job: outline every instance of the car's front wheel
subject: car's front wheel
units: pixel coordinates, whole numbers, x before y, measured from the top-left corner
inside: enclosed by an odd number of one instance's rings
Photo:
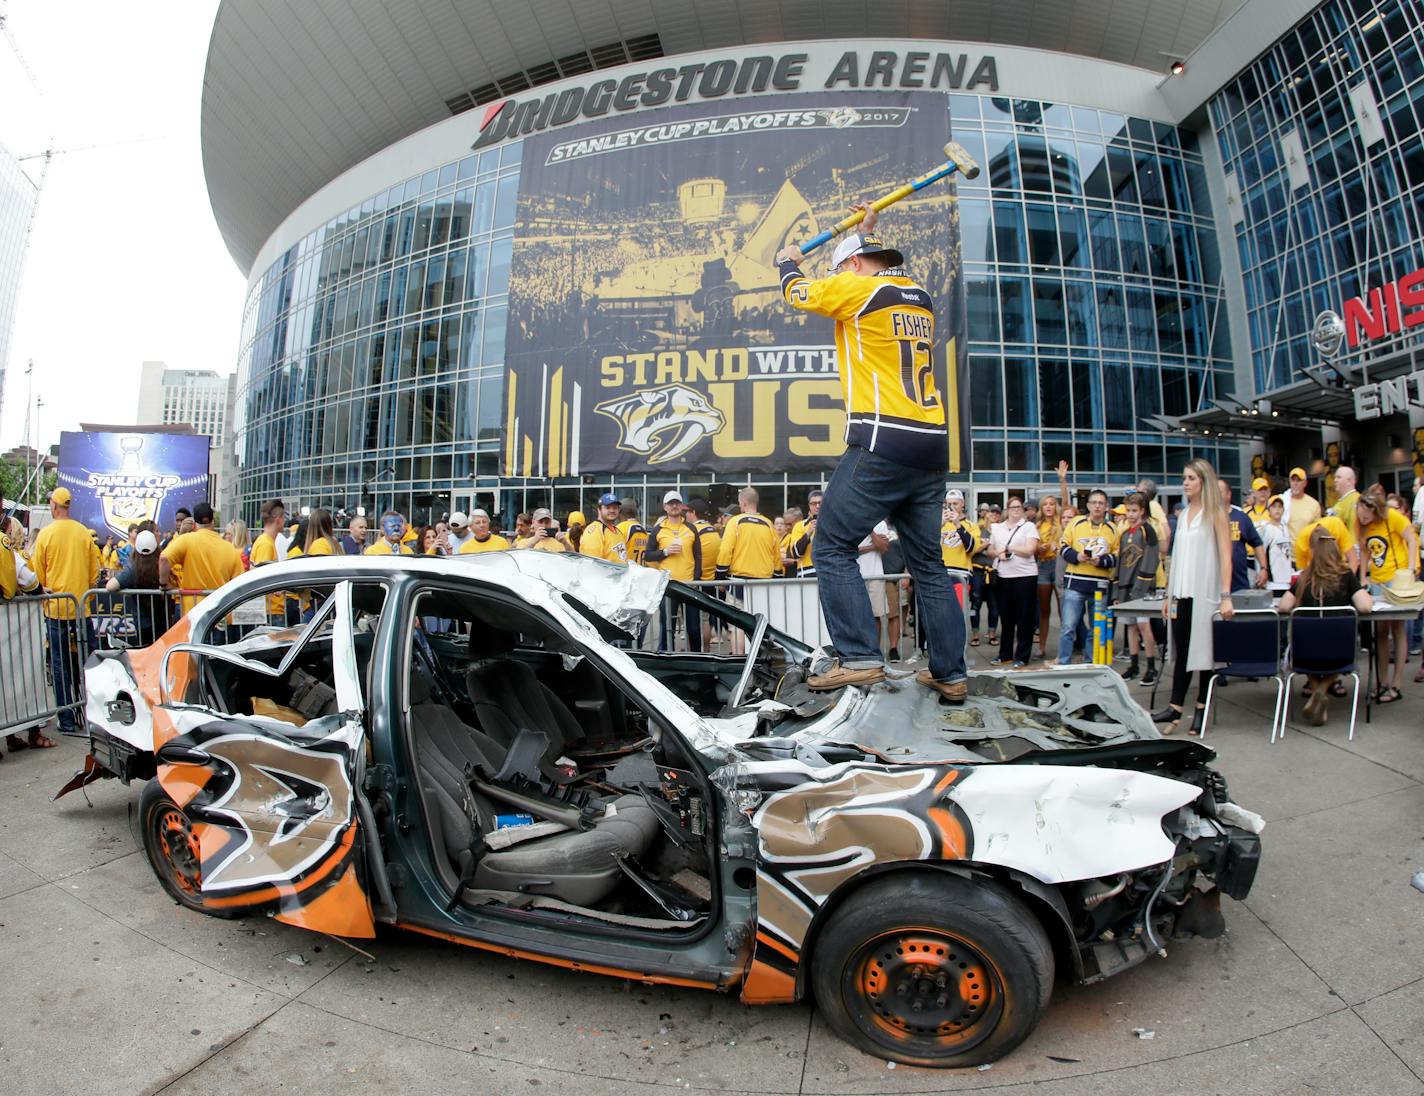
[[[241,913],[212,908],[204,902],[202,891],[201,855],[198,839],[187,816],[162,787],[157,779],[148,781],[141,796],[139,808],[143,843],[149,862],[165,891],[176,901],[187,908],[219,917],[237,917]]]
[[[815,1002],[833,1028],[846,1040],[869,1054],[907,1064],[937,1067],[963,1067],[994,1061],[1021,1043],[1036,1026],[1051,992],[1055,968],[1052,949],[1042,925],[1018,900],[992,881],[924,871],[898,874],[864,886],[835,911],[819,937],[811,965]]]

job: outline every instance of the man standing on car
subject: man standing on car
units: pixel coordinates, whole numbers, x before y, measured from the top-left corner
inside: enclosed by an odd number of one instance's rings
[[[830,277],[812,281],[801,272],[802,254],[794,245],[777,253],[782,292],[791,307],[834,318],[838,361],[846,408],[846,450],[828,483],[813,548],[822,610],[839,660],[832,668],[807,680],[813,690],[872,684],[887,676],[869,599],[857,565],[858,546],[880,520],[893,520],[918,595],[930,644],[930,667],[916,678],[955,704],[967,699],[964,621],[940,558],[941,503],[949,449],[945,402],[937,389],[933,359],[936,314],[929,294],[902,271],[903,257],[873,234],[878,213],[861,203],[865,216],[858,232],[845,236],[833,252]]]

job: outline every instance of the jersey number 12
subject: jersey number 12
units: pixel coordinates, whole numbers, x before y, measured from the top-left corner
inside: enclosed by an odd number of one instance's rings
[[[937,408],[940,404],[936,390],[933,373],[932,346],[927,340],[903,340],[899,341],[901,367],[900,371],[902,384],[907,397],[922,408]]]

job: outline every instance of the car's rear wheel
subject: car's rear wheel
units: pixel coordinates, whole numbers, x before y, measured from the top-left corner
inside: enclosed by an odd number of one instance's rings
[[[155,779],[147,782],[140,800],[140,816],[144,847],[151,866],[166,892],[178,903],[190,909],[220,917],[235,917],[241,914],[211,909],[203,900],[202,889],[201,855],[198,839],[187,816]]]
[[[1051,992],[1055,966],[1052,951],[1042,925],[1021,903],[994,882],[928,872],[898,874],[860,889],[835,912],[818,938],[812,962],[812,982],[817,1005],[833,1028],[850,1043],[877,1057],[923,1066],[960,1067],[991,1062],[1018,1046],[1036,1026]]]

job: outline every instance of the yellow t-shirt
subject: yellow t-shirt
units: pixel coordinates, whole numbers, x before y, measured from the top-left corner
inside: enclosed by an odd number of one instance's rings
[[[1039,547],[1036,559],[1043,562],[1056,560],[1061,544],[1063,532],[1062,524],[1057,519],[1053,520],[1041,519],[1036,523],[1039,535]]]
[[[397,554],[402,555],[414,555],[408,543],[402,542],[398,553],[393,550],[388,539],[382,537],[371,546],[366,548],[363,554],[376,556]]]
[[[593,557],[619,563],[628,563],[628,548],[626,538],[620,527],[609,527],[601,519],[586,527],[580,540],[580,552]]]
[[[947,521],[942,524],[941,539],[942,561],[946,567],[967,572],[971,570],[971,557],[982,547],[977,525],[973,522],[962,518],[959,522]],[[961,538],[954,534],[961,530],[968,533],[972,543],[967,549],[963,546]]]
[[[717,562],[717,568],[729,569],[732,576],[762,579],[770,578],[775,572],[779,559],[779,546],[773,522],[759,514],[740,513],[728,519],[723,532]]]
[[[249,564],[254,567],[271,564],[277,562],[275,538],[264,531],[254,540],[249,551]],[[284,613],[285,597],[280,593],[267,596],[267,611],[270,616],[280,616]]]
[[[701,543],[702,571],[698,578],[701,582],[714,580],[718,556],[720,551],[721,535],[713,524],[700,520],[693,524]]]
[[[1298,498],[1288,497],[1285,523],[1292,541],[1296,542],[1305,528],[1321,518],[1322,512],[1319,502],[1312,496],[1305,494]],[[1297,566],[1304,566],[1298,562]]]
[[[1328,514],[1306,526],[1295,541],[1296,567],[1302,570],[1310,563],[1311,551],[1309,545],[1311,535],[1317,526],[1323,527],[1329,531],[1339,546],[1342,557],[1348,557],[1349,551],[1355,547],[1355,541],[1349,528],[1339,518]]]
[[[255,539],[249,551],[249,561],[252,566],[268,564],[277,561],[275,539],[269,534],[264,532]]]
[[[310,548],[305,554],[312,557],[321,556],[329,556],[342,554],[338,549],[333,547],[332,541],[323,537],[313,542]]]
[[[55,521],[41,530],[35,541],[31,558],[31,565],[41,586],[49,592],[71,594],[81,604],[85,592],[95,586],[102,563],[100,552],[87,528],[75,520],[66,518]],[[53,619],[74,619],[76,606],[62,599],[45,603],[45,615]]]
[[[231,579],[241,576],[244,572],[241,553],[212,528],[201,528],[175,537],[163,554],[173,567],[182,567],[183,588],[198,590],[215,590]],[[185,613],[202,600],[202,596],[184,597],[183,609]]]
[[[494,551],[506,550],[510,548],[510,543],[503,535],[490,533],[483,542],[479,540],[472,535],[462,544],[457,554],[473,554]]]
[[[1357,489],[1349,492],[1345,495],[1339,497],[1336,501],[1328,510],[1328,514],[1338,517],[1350,524],[1355,521],[1356,506],[1360,498],[1360,494]]]
[[[683,582],[691,582],[697,578],[694,545],[697,540],[697,530],[684,520],[675,524],[665,520],[654,527],[655,538],[650,534],[649,547],[665,552],[669,545],[676,543],[682,547],[679,553],[667,556],[655,561],[647,561],[647,566],[667,571],[671,578]]]
[[[516,540],[514,547],[520,549],[557,553],[562,553],[568,550],[564,544],[555,537],[547,537],[541,536],[536,533]]]
[[[1410,528],[1410,522],[1402,513],[1387,507],[1383,520],[1378,520],[1360,529],[1362,550],[1369,562],[1369,580],[1374,583],[1387,584],[1398,571],[1409,569],[1410,555],[1404,532]]]

